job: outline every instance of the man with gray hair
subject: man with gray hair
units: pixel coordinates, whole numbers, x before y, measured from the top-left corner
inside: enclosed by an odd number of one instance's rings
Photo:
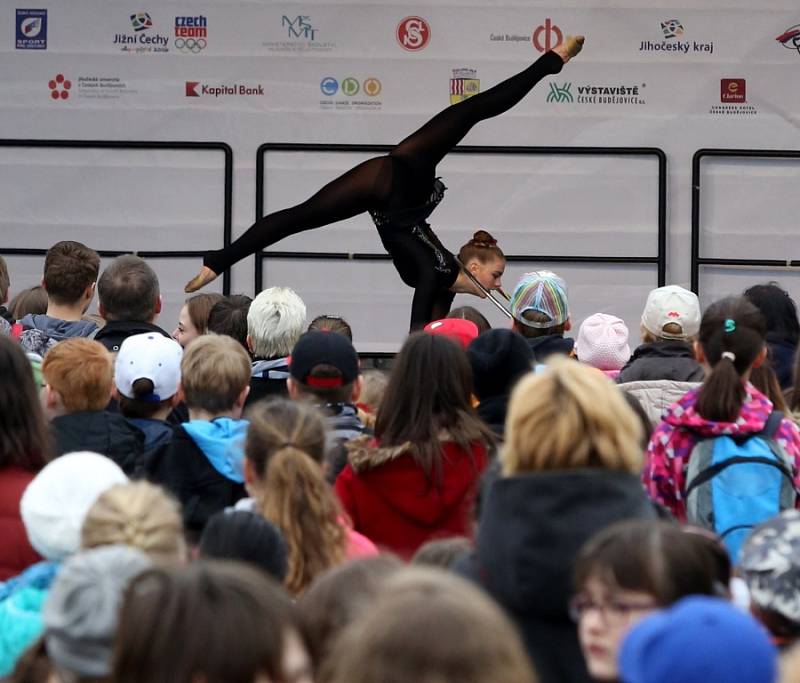
[[[246,406],[270,395],[288,396],[286,381],[289,377],[288,358],[292,349],[306,327],[306,306],[300,297],[289,287],[273,287],[260,292],[250,305],[247,318],[248,331],[247,340],[248,347],[253,357],[250,390]]]
[[[106,325],[96,333],[94,338],[113,353],[118,352],[123,341],[130,336],[143,333],[154,332],[169,337],[168,333],[154,323],[161,310],[162,302],[158,278],[150,266],[140,257],[130,254],[116,257],[103,272],[98,282],[99,313],[106,321]]]

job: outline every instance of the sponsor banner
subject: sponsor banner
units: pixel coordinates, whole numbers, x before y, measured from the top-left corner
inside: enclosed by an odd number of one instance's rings
[[[450,104],[456,104],[480,92],[480,81],[477,77],[477,70],[470,68],[458,68],[452,70],[453,76],[450,80]]]
[[[129,24],[132,31],[115,33],[112,44],[124,53],[133,54],[166,53],[170,51],[169,44],[170,36],[154,30],[154,22],[149,12],[141,11],[130,14],[128,18]]]
[[[336,44],[329,39],[330,29],[323,27],[309,15],[301,15],[283,14],[277,23],[273,18],[270,33],[275,33],[278,25],[282,39],[266,41],[261,44],[272,52],[329,52],[335,50]]]
[[[16,19],[15,48],[25,50],[43,50],[47,49],[47,40],[48,14],[47,9],[16,9]]]
[[[720,104],[712,105],[709,113],[713,115],[728,116],[752,116],[757,115],[758,111],[754,105],[747,103],[747,88],[746,79],[742,78],[722,78],[720,81]]]
[[[634,107],[646,104],[645,93],[646,83],[611,83],[607,84],[579,83],[568,81],[560,83],[551,81],[545,99],[547,103],[587,105],[611,105],[627,107]]]
[[[190,98],[215,98],[264,96],[265,92],[263,84],[222,83],[205,83],[198,81],[185,81],[185,97]]]
[[[208,31],[208,21],[206,16],[200,15],[195,16],[175,16],[174,37],[173,45],[179,51],[185,54],[197,54],[203,51],[207,47]]]
[[[320,82],[320,90],[325,97],[320,100],[320,110],[378,110],[382,108],[383,104],[379,97],[383,88],[381,81],[373,75],[360,80],[352,76],[348,76],[340,80],[332,76],[326,76]]]
[[[116,76],[89,74],[83,74],[72,77],[64,73],[59,73],[47,82],[50,99],[58,101],[72,101],[76,99],[87,100],[115,100],[128,96],[139,94],[137,90],[129,86],[123,78]]]
[[[657,35],[654,26],[653,36],[641,40],[639,46],[639,52],[650,53],[663,53],[678,56],[694,55],[699,56],[714,54],[714,42],[705,36],[696,36],[687,32],[681,20],[674,18],[660,21],[660,36]]]
[[[396,38],[399,45],[405,50],[413,52],[422,50],[428,46],[431,38],[431,28],[429,23],[426,19],[419,16],[409,16],[402,19],[398,24],[396,28]]]

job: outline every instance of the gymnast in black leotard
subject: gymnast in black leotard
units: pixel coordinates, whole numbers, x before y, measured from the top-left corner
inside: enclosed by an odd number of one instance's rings
[[[440,242],[426,221],[443,197],[445,186],[435,175],[436,164],[480,121],[499,115],[514,106],[545,76],[558,73],[566,62],[582,49],[583,37],[569,39],[521,72],[486,91],[445,109],[400,143],[387,155],[369,159],[332,181],[303,203],[262,217],[226,249],[206,253],[203,270],[185,287],[187,292],[195,291],[244,258],[288,236],[336,222],[368,211],[377,227],[381,239],[403,281],[415,290],[412,306],[411,330],[421,328],[428,322],[446,315],[455,292],[466,292],[484,296],[462,271],[457,260]],[[499,288],[499,278],[490,266],[481,285],[488,289]]]

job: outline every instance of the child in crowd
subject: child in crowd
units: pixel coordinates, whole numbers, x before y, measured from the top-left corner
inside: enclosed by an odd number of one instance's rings
[[[765,322],[758,309],[744,298],[727,298],[712,304],[703,316],[695,349],[698,359],[706,368],[706,377],[702,386],[687,393],[671,407],[651,438],[642,479],[652,499],[667,508],[677,519],[704,526],[711,524],[711,519],[696,517],[703,507],[705,488],[692,486],[690,498],[687,491],[688,469],[693,466],[690,457],[700,441],[717,444],[733,447],[749,437],[761,435],[767,444],[774,443],[782,449],[779,465],[785,469],[789,493],[800,489],[800,433],[793,421],[774,412],[771,402],[748,382],[750,370],[764,362],[767,354]],[[713,529],[724,538],[733,558],[737,559],[738,549],[749,528],[775,514],[786,505],[783,494],[772,488],[764,488],[765,496],[775,495],[771,505],[759,505],[761,518],[734,519],[712,514],[716,523],[727,524],[725,528]],[[745,476],[760,476],[773,470],[757,463],[744,463],[725,469],[728,481],[739,471]],[[740,483],[741,488],[731,495],[752,497],[752,487]],[[737,509],[750,510],[739,501]],[[718,505],[722,499],[715,496],[712,500]],[[789,502],[794,506],[796,493]],[[724,443],[718,439],[731,437]]]
[[[619,374],[622,367],[630,360],[631,352],[628,343],[628,329],[623,320],[615,316],[601,313],[597,313],[586,318],[580,327],[574,349],[577,359],[584,364],[594,367],[602,371],[611,378],[616,378]]]
[[[353,335],[351,327],[348,322],[339,316],[328,314],[324,314],[313,319],[309,325],[307,331],[325,331],[337,333],[345,337],[352,343],[353,339]]]
[[[72,338],[58,343],[46,356],[42,366],[44,382],[42,398],[46,413],[51,417],[51,429],[54,436],[56,452],[60,454],[76,451],[87,450],[105,455],[113,460],[130,476],[138,473],[141,469],[145,438],[141,430],[131,424],[120,414],[104,411],[112,396],[114,367],[112,355],[98,342],[83,338]]]
[[[41,285],[36,285],[25,289],[18,292],[8,304],[9,317],[2,316],[11,322],[21,319],[26,316],[44,315],[47,310],[48,300],[47,293]]]
[[[24,352],[14,340],[0,336],[0,445],[0,551],[0,582],[17,574],[40,559],[28,541],[20,515],[19,505],[23,492],[51,456],[51,443],[34,382],[31,365]]]
[[[337,479],[335,489],[355,528],[377,544],[408,558],[426,541],[432,538],[456,535],[471,535],[470,514],[479,478],[488,461],[488,447],[494,442],[490,431],[469,405],[472,386],[470,367],[465,353],[456,343],[442,336],[416,332],[408,338],[395,360],[391,377],[376,422],[374,438],[365,435],[348,442],[349,462]]]
[[[517,284],[510,300],[511,311],[514,321],[511,328],[526,338],[533,352],[536,363],[541,364],[552,354],[570,355],[573,349],[574,340],[564,337],[564,333],[571,329],[567,286],[564,280],[551,271],[544,270],[536,272],[526,273]]]
[[[243,447],[248,424],[242,417],[244,403],[249,392],[250,360],[243,348],[229,336],[205,335],[193,342],[184,352],[181,364],[180,398],[187,404],[190,420],[176,428],[172,440],[152,453],[145,464],[145,472],[151,480],[162,485],[178,498],[183,508],[184,523],[191,542],[196,542],[210,516],[245,497],[243,464],[244,458]]]
[[[707,544],[697,535],[683,531],[677,524],[653,520],[619,522],[600,532],[584,545],[577,559],[575,569],[575,597],[571,600],[570,614],[577,623],[582,652],[592,679],[598,681],[618,681],[617,658],[623,638],[634,624],[649,614],[691,594],[718,595],[722,588],[717,581],[716,561]]]
[[[233,563],[217,563],[204,561],[182,568],[148,570],[136,577],[126,591],[120,615],[111,679],[116,683],[245,683],[275,682],[311,683],[311,665],[299,635],[294,606],[281,588],[256,569]]]
[[[173,409],[178,403],[178,388],[181,376],[182,349],[176,341],[155,333],[144,333],[125,338],[116,357],[114,380],[120,413],[145,436],[143,447],[146,454],[167,443],[172,438],[173,430],[167,419]]]
[[[249,354],[247,339],[248,332],[247,323],[247,318],[252,299],[246,295],[238,294],[225,297],[213,305],[209,313],[207,331],[212,333],[229,336],[238,341]]]
[[[389,373],[380,369],[373,369],[362,372],[362,385],[357,406],[359,410],[359,416],[363,424],[369,429],[374,430],[376,416],[381,404],[387,388],[389,379]]]
[[[456,564],[456,568],[482,585],[506,609],[519,628],[542,683],[588,682],[589,678],[578,645],[577,631],[566,609],[572,592],[569,578],[579,547],[598,531],[619,520],[655,517],[637,476],[641,470],[640,423],[617,387],[600,373],[571,359],[555,357],[541,373],[524,376],[512,393],[506,424],[506,440],[501,453],[502,473],[485,494],[474,553]]]
[[[300,594],[318,574],[348,558],[377,554],[377,549],[368,539],[352,530],[343,514],[340,504],[323,474],[326,440],[325,426],[320,415],[309,405],[277,399],[254,405],[249,414],[250,423],[245,448],[246,458],[244,468],[246,485],[254,500],[248,507],[253,507],[282,531],[288,547],[288,568],[285,584],[290,593]]]
[[[224,299],[223,295],[216,293],[203,293],[188,298],[183,305],[179,314],[179,321],[177,327],[172,333],[172,337],[184,348],[195,339],[208,331],[209,314],[215,305]]]
[[[472,341],[477,338],[479,334],[479,330],[476,324],[468,320],[462,319],[452,319],[446,318],[428,323],[424,328],[424,332],[431,334],[441,335],[451,339],[460,345],[462,349],[466,350]]]

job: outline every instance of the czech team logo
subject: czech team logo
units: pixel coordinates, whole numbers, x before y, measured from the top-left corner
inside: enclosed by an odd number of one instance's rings
[[[16,9],[16,38],[15,45],[16,49],[25,49],[42,50],[47,49],[47,9]]]
[[[552,22],[551,18],[547,17],[543,25],[536,26],[533,32],[532,37],[532,43],[534,48],[540,52],[547,52],[560,45],[563,41],[563,33],[560,27]]]
[[[450,104],[456,104],[480,92],[480,81],[477,77],[477,70],[469,68],[460,68],[452,70],[453,76],[450,80]]]
[[[720,98],[722,103],[731,104],[746,103],[746,79],[729,79],[723,78],[721,81],[721,93]]]
[[[206,48],[207,44],[208,28],[207,16],[199,15],[197,16],[175,16],[175,22],[174,33],[175,37],[174,42],[175,47],[182,52],[197,54]]]
[[[797,50],[800,55],[800,24],[788,28],[784,33],[783,33],[776,38],[777,41],[787,48]]]
[[[431,31],[429,23],[424,19],[418,16],[409,16],[400,21],[396,30],[396,37],[398,42],[402,48],[408,51],[418,51],[423,49],[428,45],[431,35]]]

